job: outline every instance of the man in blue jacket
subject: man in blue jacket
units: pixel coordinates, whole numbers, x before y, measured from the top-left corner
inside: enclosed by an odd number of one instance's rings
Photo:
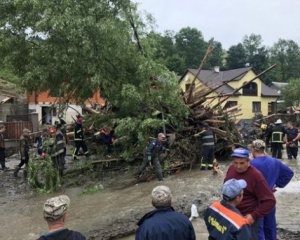
[[[240,212],[236,207],[243,199],[243,189],[247,187],[246,181],[242,179],[238,180],[234,179],[230,179],[225,182],[222,188],[222,192],[223,200],[220,202],[216,202],[212,203],[206,211],[204,219],[209,233],[209,240],[252,240],[250,225],[249,227],[249,222]]]
[[[150,166],[154,165],[155,170],[157,177],[159,181],[163,181],[162,166],[161,168],[160,158],[160,154],[165,151],[168,150],[164,147],[163,143],[167,140],[165,134],[161,133],[159,133],[156,139],[153,139],[148,145],[145,152],[143,161],[137,175],[141,175],[142,173],[146,168],[149,163]]]
[[[194,229],[191,223],[188,218],[184,215],[175,211],[172,207],[172,195],[170,189],[166,186],[156,186],[152,191],[152,204],[156,209],[146,214],[138,223],[139,228],[137,230],[135,239],[138,240],[196,240]]]
[[[249,163],[261,172],[265,178],[270,188],[274,191],[276,191],[276,187],[283,188],[289,183],[292,178],[294,174],[292,170],[287,166],[277,159],[265,155],[265,150],[266,146],[264,140],[255,140],[252,144],[252,154],[254,159]],[[272,211],[262,219],[260,220],[259,235],[259,240],[276,240],[276,227],[275,206]]]

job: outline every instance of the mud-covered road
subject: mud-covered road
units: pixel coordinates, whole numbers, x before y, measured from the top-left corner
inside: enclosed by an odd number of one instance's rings
[[[82,187],[71,187],[66,189],[59,193],[51,194],[38,194],[32,192],[22,178],[15,179],[11,171],[6,173],[0,172],[0,231],[1,229],[0,239],[11,240],[23,239],[24,240],[33,240],[40,236],[47,228],[42,216],[42,207],[45,200],[50,197],[62,193],[69,195],[71,199],[71,205],[68,217],[67,227],[71,229],[75,229],[84,233],[90,239],[119,239],[124,235],[130,235],[126,239],[133,239],[132,233],[134,233],[138,219],[144,214],[152,209],[150,201],[150,191],[160,182],[154,181],[128,186],[132,179],[132,171],[114,173],[113,178],[103,177],[99,183],[103,184],[104,189],[92,194],[82,194]],[[176,210],[188,213],[192,203],[196,204],[201,213],[211,201],[219,198],[219,189],[223,180],[223,175],[214,176],[209,172],[201,172],[196,168],[190,172],[188,171],[183,171],[174,175],[167,177],[163,184],[168,185],[173,192],[174,198],[174,206]],[[300,167],[300,161],[286,162],[295,170],[295,176],[292,182],[289,186],[276,192],[277,204],[277,211],[278,227],[287,230],[297,232],[300,228],[300,181],[299,177]],[[194,224],[197,234],[197,239],[207,239],[207,235],[205,227],[201,218],[194,220]],[[279,239],[300,239],[299,234],[290,235]],[[8,163],[12,168],[15,163],[15,160],[9,158]],[[227,166],[224,163],[220,168],[226,173]],[[84,175],[78,175],[79,181],[84,181]],[[284,231],[280,231],[281,235],[288,234]]]

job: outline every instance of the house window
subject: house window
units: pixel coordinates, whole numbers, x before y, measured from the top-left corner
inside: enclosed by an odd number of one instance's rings
[[[226,103],[224,107],[224,109],[227,109],[235,106],[239,103],[236,101],[230,101],[226,102]]]
[[[261,102],[252,102],[252,112],[257,113],[257,112],[261,112]]]
[[[243,95],[246,96],[257,96],[258,94],[257,88],[257,84],[253,82],[251,83],[250,83],[243,87]]]

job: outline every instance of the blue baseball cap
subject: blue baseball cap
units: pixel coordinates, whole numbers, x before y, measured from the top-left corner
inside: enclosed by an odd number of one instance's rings
[[[239,195],[242,190],[247,187],[247,184],[245,180],[241,179],[240,180],[234,179],[230,179],[224,183],[221,191],[223,196],[224,200],[228,200],[226,201],[232,200]]]
[[[233,157],[245,158],[249,158],[249,151],[246,149],[239,147],[241,148],[238,148],[234,149],[231,155]]]

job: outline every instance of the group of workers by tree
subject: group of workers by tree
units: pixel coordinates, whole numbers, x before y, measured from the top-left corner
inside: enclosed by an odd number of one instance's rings
[[[265,127],[265,131],[264,135],[267,145],[271,145],[272,158],[273,157],[278,159],[282,159],[282,154],[283,146],[284,142],[286,145],[286,149],[288,157],[288,159],[292,160],[293,158],[296,159],[298,154],[298,140],[300,139],[300,135],[297,128],[295,127],[291,121],[287,122],[286,128],[282,125],[283,123],[281,119],[278,119],[275,123]]]

